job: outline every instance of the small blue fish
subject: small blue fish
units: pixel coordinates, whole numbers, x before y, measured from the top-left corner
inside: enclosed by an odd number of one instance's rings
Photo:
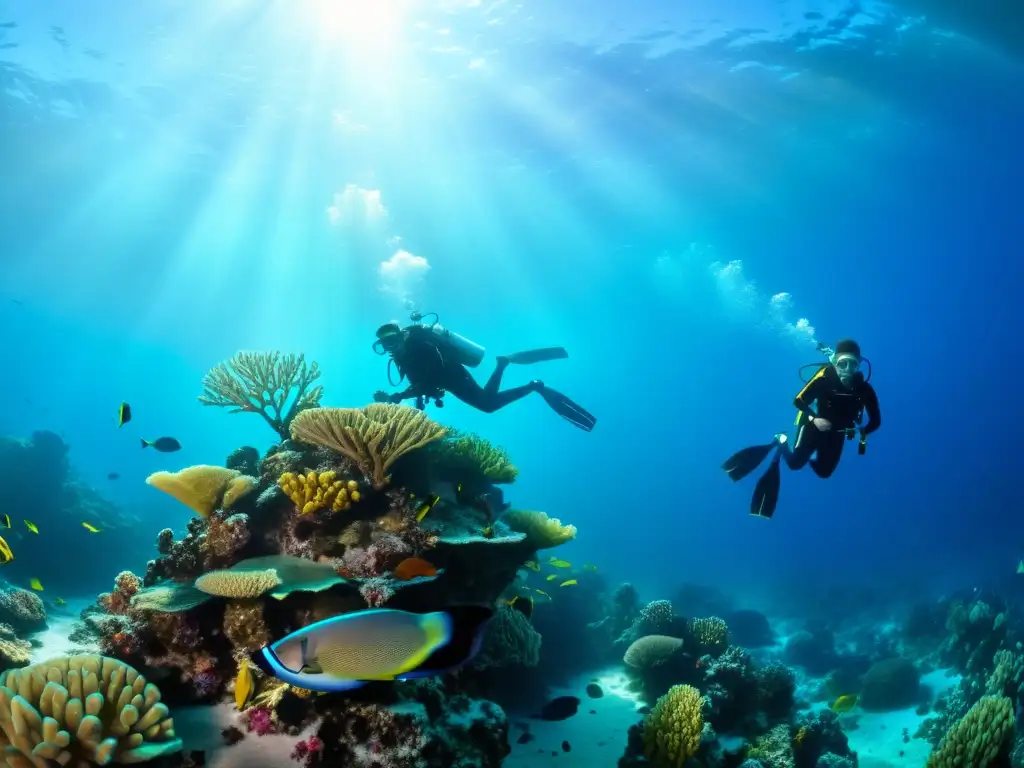
[[[153,441],[141,440],[142,448],[151,447],[155,448],[158,452],[174,452],[180,450],[182,447],[178,440],[172,437],[161,437]]]
[[[335,693],[359,688],[369,681],[405,680],[438,675],[467,664],[479,651],[483,633],[494,612],[486,606],[451,606],[436,612],[422,614],[390,609],[373,609],[340,615],[309,625],[263,648],[254,659],[263,669],[285,683],[308,690],[324,693]]]

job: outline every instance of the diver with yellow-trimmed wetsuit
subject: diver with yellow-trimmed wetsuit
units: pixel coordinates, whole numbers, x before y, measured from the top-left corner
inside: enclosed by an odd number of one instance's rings
[[[781,479],[779,464],[783,459],[790,469],[797,470],[807,465],[820,477],[829,478],[838,466],[845,443],[859,433],[858,453],[865,453],[867,437],[882,425],[877,393],[869,382],[871,373],[870,362],[862,356],[859,345],[849,338],[838,342],[834,350],[819,343],[818,348],[828,356],[828,363],[817,363],[801,368],[817,367],[816,371],[793,400],[797,411],[797,438],[792,449],[785,433],[777,434],[771,443],[744,448],[723,464],[723,468],[733,481],[738,481],[755,470],[774,449],[775,455],[769,468],[757,483],[751,503],[751,514],[771,518],[776,507]],[[860,426],[865,412],[869,418],[867,424]],[[867,377],[860,369],[866,362],[868,369]]]

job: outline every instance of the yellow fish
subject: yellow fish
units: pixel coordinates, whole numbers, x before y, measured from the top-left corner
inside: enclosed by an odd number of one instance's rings
[[[8,544],[1,536],[0,539],[0,566],[10,562],[15,559],[13,553]]]
[[[548,562],[552,567],[561,568],[570,568],[572,564],[568,561],[552,557]]]
[[[546,581],[552,581],[559,577],[558,576],[557,574],[552,574],[546,577]]]
[[[538,589],[535,589],[535,592],[549,599],[549,600],[552,599],[550,595],[542,590]]]
[[[251,697],[254,691],[254,683],[252,673],[248,662],[243,660],[238,664],[238,672],[235,681],[235,686],[234,691],[236,707],[241,712]]]
[[[39,533],[37,526],[29,520],[25,519],[24,522],[29,531],[35,534]]]
[[[492,539],[494,536],[494,530],[492,526],[487,526],[481,529],[481,534],[483,538],[488,539]]]
[[[577,584],[577,580],[575,579],[570,579],[558,585],[561,587],[565,587],[572,586]]]
[[[10,517],[8,514],[4,513],[5,514],[0,515],[0,522],[5,528],[10,529],[12,525]]]
[[[595,572],[598,571],[598,567],[592,564],[588,563],[584,565],[584,570]]]
[[[841,713],[845,713],[850,711],[856,707],[858,702],[858,697],[855,695],[844,695],[839,697],[832,703],[830,707],[834,712]]]
[[[441,498],[437,495],[433,495],[428,498],[428,500],[420,505],[417,509],[415,514],[417,522],[421,522],[437,503]]]
[[[82,522],[82,526],[89,532],[96,533],[100,532],[100,529],[99,529],[87,522]]]
[[[43,586],[38,578],[34,577],[30,579],[30,586],[32,590],[39,591],[43,591]]]
[[[60,607],[66,605],[66,600],[59,597],[55,597],[52,601],[53,605]]]
[[[526,561],[523,566],[530,570],[536,572],[540,572],[541,568],[540,564],[535,561]]]

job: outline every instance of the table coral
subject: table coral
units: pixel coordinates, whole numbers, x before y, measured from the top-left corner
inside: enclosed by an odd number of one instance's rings
[[[307,364],[303,354],[285,354],[275,351],[265,352],[239,352],[226,362],[221,362],[207,373],[203,380],[203,394],[198,398],[202,404],[229,408],[231,413],[259,413],[282,439],[287,439],[292,421],[301,411],[319,406],[323,390],[322,386],[312,386],[321,375],[317,362]]]
[[[53,760],[63,766],[74,760],[76,765],[143,762],[182,750],[182,743],[176,737],[168,709],[160,700],[160,691],[133,668],[115,659],[88,655],[57,658],[19,670],[10,670],[0,674],[0,742],[12,766],[40,765],[39,760]]]

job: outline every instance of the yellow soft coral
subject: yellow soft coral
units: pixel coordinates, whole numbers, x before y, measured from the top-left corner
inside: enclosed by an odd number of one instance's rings
[[[278,480],[278,485],[294,503],[300,514],[312,514],[328,507],[335,512],[346,510],[355,502],[360,500],[358,485],[354,480],[338,480],[334,471],[320,473],[310,471],[305,475],[285,471]]]
[[[0,758],[11,768],[28,768],[52,765],[95,765],[140,763],[182,750],[182,742],[176,737],[167,706],[160,702],[160,691],[133,668],[116,659],[101,656],[79,655],[57,658],[21,669],[3,672],[0,676]]]
[[[204,518],[208,518],[218,508],[229,509],[240,498],[255,487],[254,480],[243,475],[237,471],[218,466],[199,465],[186,468],[174,473],[166,472],[158,472],[148,476],[146,483],[166,493],[191,508]]]
[[[1006,696],[984,696],[970,709],[964,717],[949,729],[939,749],[932,753],[927,763],[927,768],[984,768],[989,765],[1008,748],[1014,732],[1014,715],[1012,701]]]
[[[703,727],[702,709],[703,701],[701,694],[696,688],[688,685],[675,685],[658,700],[654,708],[643,723],[643,736],[645,755],[655,768],[681,768],[689,758],[695,755],[699,749]]]
[[[577,531],[576,526],[563,524],[559,519],[549,517],[546,513],[538,511],[516,510],[505,512],[500,519],[514,531],[526,534],[526,542],[535,549],[543,549],[556,547],[575,538]]]
[[[393,404],[373,404],[362,409],[340,408],[313,408],[298,414],[292,423],[290,433],[293,440],[327,448],[345,456],[357,465],[364,474],[371,478],[374,488],[379,490],[390,482],[389,469],[399,457],[444,436],[446,430],[417,409]]]

